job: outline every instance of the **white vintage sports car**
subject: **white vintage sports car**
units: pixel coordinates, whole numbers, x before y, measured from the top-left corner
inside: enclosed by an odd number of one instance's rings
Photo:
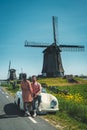
[[[54,112],[53,113],[59,110],[59,106],[57,98],[51,94],[47,93],[45,88],[42,88],[41,97],[41,101],[39,109],[40,107],[40,111],[37,112],[39,113],[50,112]],[[20,90],[16,92],[15,99],[14,101],[16,105],[21,109],[19,110],[24,110],[23,102],[22,97],[22,91]]]

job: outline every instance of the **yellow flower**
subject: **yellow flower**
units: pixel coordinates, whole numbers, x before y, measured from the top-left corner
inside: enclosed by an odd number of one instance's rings
[[[58,97],[64,98],[66,100],[71,100],[77,102],[83,102],[84,99],[83,98],[79,93],[73,94],[75,95],[72,94],[66,95],[62,93],[63,94],[58,94]],[[57,93],[55,96],[57,97]]]

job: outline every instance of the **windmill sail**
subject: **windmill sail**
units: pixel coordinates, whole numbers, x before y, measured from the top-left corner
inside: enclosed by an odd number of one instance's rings
[[[84,46],[80,45],[59,45],[60,49],[63,51],[84,51],[85,50]]]
[[[11,67],[11,61],[9,61],[9,71]]]
[[[58,18],[54,16],[52,18],[53,28],[53,32],[54,44],[56,45],[58,41],[56,40],[58,40],[57,36],[57,32],[58,22]]]
[[[9,81],[10,73],[11,65],[11,61],[9,61],[8,72],[7,78]]]

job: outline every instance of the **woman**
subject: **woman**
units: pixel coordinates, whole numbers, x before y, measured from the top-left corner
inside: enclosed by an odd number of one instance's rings
[[[21,82],[22,96],[24,104],[25,115],[30,116],[30,110],[31,112],[33,98],[32,94],[33,92],[30,81],[26,79],[27,77],[25,73],[24,73],[22,77],[23,80]]]

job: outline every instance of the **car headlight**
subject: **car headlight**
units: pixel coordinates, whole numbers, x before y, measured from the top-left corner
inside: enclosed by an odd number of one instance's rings
[[[54,108],[57,104],[57,101],[53,100],[52,100],[50,106],[52,107],[50,108]]]

